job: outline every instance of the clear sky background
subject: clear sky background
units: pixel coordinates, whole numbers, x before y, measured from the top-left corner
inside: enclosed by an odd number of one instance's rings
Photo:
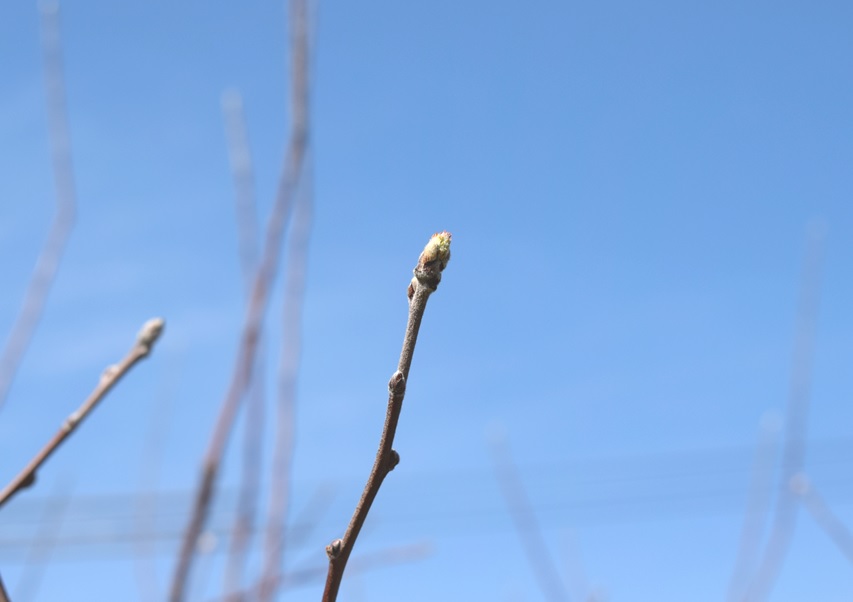
[[[315,211],[309,261],[294,478],[296,519],[328,491],[311,532],[288,553],[287,569],[325,565],[324,545],[341,536],[371,466],[384,415],[387,381],[396,366],[406,318],[405,290],[418,254],[433,231],[453,232],[453,258],[426,311],[395,446],[403,460],[382,488],[355,554],[429,541],[428,558],[345,578],[340,600],[542,600],[494,472],[488,437],[504,432],[551,554],[575,600],[594,590],[615,601],[723,601],[734,566],[761,417],[769,411],[782,418],[788,397],[807,224],[821,218],[826,227],[813,367],[806,470],[835,514],[853,527],[853,369],[853,244],[853,4],[846,2],[338,2],[319,0],[312,108]],[[284,2],[77,2],[63,2],[62,33],[79,214],[45,313],[0,417],[0,479],[9,480],[91,390],[103,368],[123,356],[144,320],[160,314],[167,329],[154,354],[128,376],[44,469],[36,486],[0,511],[0,568],[12,594],[26,575],[22,558],[52,495],[71,496],[38,591],[20,593],[19,600],[162,600],[206,442],[229,380],[244,312],[233,194],[221,108],[222,91],[235,86],[244,95],[262,219],[272,204],[289,121],[287,26]],[[55,199],[47,135],[38,12],[33,2],[4,2],[0,15],[0,326],[10,329],[51,218]],[[853,566],[807,513],[801,513],[772,601],[853,599]],[[234,437],[221,483],[225,494],[212,519],[224,547],[239,476],[240,437]],[[207,600],[222,591],[222,553],[196,566],[193,600]],[[267,347],[273,366],[279,348],[280,294],[272,299]],[[282,596],[291,600],[320,600],[320,579]],[[149,526],[157,536],[152,542],[137,535]]]

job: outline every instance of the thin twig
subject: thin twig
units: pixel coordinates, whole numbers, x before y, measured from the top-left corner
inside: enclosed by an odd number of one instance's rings
[[[819,287],[825,225],[818,221],[809,226],[800,294],[789,397],[785,418],[786,428],[781,470],[781,485],[770,534],[760,564],[744,598],[748,602],[761,602],[768,597],[788,550],[796,522],[797,506],[796,501],[788,486],[790,479],[803,470],[807,430],[811,377],[811,368],[819,300]]]
[[[770,508],[772,483],[778,450],[778,443],[781,420],[777,414],[768,412],[761,418],[758,443],[756,447],[746,509],[735,563],[728,590],[727,598],[728,602],[737,602],[743,595],[760,549],[766,517]]]
[[[373,466],[360,500],[357,505],[343,538],[334,540],[326,547],[329,563],[323,602],[335,602],[347,562],[372,504],[385,477],[399,462],[399,455],[392,447],[401,410],[418,333],[429,296],[437,289],[441,279],[441,274],[449,261],[451,236],[447,231],[433,235],[420,256],[407,292],[409,300],[409,313],[405,336],[397,370],[392,376],[388,384],[389,396],[384,427]]]
[[[71,498],[71,488],[65,483],[61,483],[59,489],[45,501],[38,527],[37,532],[31,541],[26,554],[25,565],[14,590],[16,598],[20,600],[35,600],[45,572],[46,567],[55,548]]]
[[[262,460],[262,450],[264,438],[264,417],[265,413],[263,345],[259,345],[254,372],[248,395],[243,437],[242,462],[237,513],[234,522],[225,573],[225,591],[237,591],[242,587],[243,577],[255,524]],[[257,268],[258,240],[253,165],[249,145],[242,99],[237,90],[230,90],[223,95],[223,107],[231,168],[235,187],[236,215],[238,229],[240,263],[245,285],[247,302],[251,293],[252,278]]]
[[[830,508],[805,474],[801,473],[792,478],[790,485],[792,492],[799,497],[801,501],[813,518],[850,562],[853,563],[853,534]]]
[[[76,201],[65,88],[63,74],[58,4],[51,2],[40,4],[44,71],[52,161],[56,193],[56,210],[50,230],[33,272],[20,313],[13,325],[0,358],[0,409],[2,409],[23,356],[30,342],[41,315],[74,222]]]
[[[261,602],[269,602],[274,599],[277,589],[277,581],[271,578],[283,570],[285,533],[290,504],[290,489],[295,431],[295,408],[297,379],[301,353],[301,326],[303,310],[308,246],[313,208],[310,185],[306,178],[301,199],[296,208],[289,242],[287,275],[284,290],[282,325],[283,333],[278,379],[278,393],[275,446],[273,452],[268,519],[265,546],[265,560],[259,598]]]
[[[197,541],[207,519],[222,458],[234,425],[239,406],[251,382],[259,340],[261,334],[270,292],[276,275],[282,238],[294,204],[293,199],[301,174],[308,143],[307,105],[308,77],[308,48],[300,54],[305,62],[292,72],[292,88],[301,92],[297,95],[305,104],[305,110],[294,109],[294,116],[288,149],[283,166],[276,199],[267,227],[266,237],[260,264],[254,281],[251,298],[245,320],[239,353],[230,385],[222,404],[204,459],[195,501],[180,549],[169,595],[170,602],[180,602],[184,599]]]
[[[528,559],[529,564],[536,578],[543,596],[548,600],[564,602],[570,598],[560,577],[555,561],[550,553],[521,479],[513,463],[505,436],[492,440],[492,451],[498,479],[516,529]]]
[[[96,388],[78,409],[68,416],[52,439],[30,461],[27,465],[0,493],[0,507],[8,501],[15,493],[30,486],[35,482],[37,472],[42,465],[73,432],[112,388],[136,363],[148,355],[164,327],[164,321],[160,318],[155,318],[146,322],[138,334],[135,344],[120,363],[110,366],[104,371]]]
[[[278,385],[276,429],[271,471],[268,515],[265,543],[265,555],[259,590],[259,602],[270,602],[275,599],[279,582],[273,578],[284,569],[284,540],[290,504],[290,492],[295,426],[296,385],[301,354],[302,336],[301,327],[304,298],[308,248],[313,210],[310,164],[304,169],[298,201],[293,216],[287,252],[286,276],[284,285],[283,300],[281,352],[278,369]],[[292,47],[292,68],[294,83],[292,90],[293,122],[304,128],[309,127],[308,106],[309,24],[307,0],[291,0],[289,4]]]

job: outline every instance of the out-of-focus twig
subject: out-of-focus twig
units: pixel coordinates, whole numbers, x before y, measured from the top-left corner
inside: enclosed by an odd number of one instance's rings
[[[0,493],[0,507],[4,504],[17,492],[30,486],[35,482],[38,469],[76,429],[110,390],[136,363],[147,356],[163,330],[164,322],[161,318],[155,318],[146,322],[138,334],[134,345],[123,360],[117,364],[110,366],[104,371],[96,388],[78,409],[68,416],[55,435],[31,460],[24,468]]]
[[[349,557],[374,500],[386,476],[399,462],[399,455],[392,447],[401,410],[418,333],[429,296],[436,290],[441,280],[441,275],[450,258],[451,235],[447,231],[433,235],[421,254],[414,270],[414,277],[408,287],[409,313],[405,336],[397,370],[391,377],[388,384],[389,394],[385,421],[375,461],[362,494],[343,538],[334,540],[326,548],[329,562],[323,602],[335,602]]]
[[[791,479],[790,486],[793,493],[797,496],[813,518],[850,562],[853,563],[853,534],[832,511],[823,498],[813,485],[807,475],[801,473],[796,475]]]
[[[263,346],[259,345],[252,381],[249,386],[246,416],[244,426],[240,490],[236,515],[228,552],[228,558],[225,573],[225,591],[239,591],[243,582],[243,577],[255,524],[261,473],[265,407]],[[223,96],[223,105],[230,162],[235,188],[236,212],[241,270],[244,278],[247,300],[251,293],[252,277],[257,268],[258,240],[253,165],[249,145],[243,102],[238,90],[229,90]]]
[[[42,580],[46,566],[55,547],[71,497],[71,489],[64,484],[60,484],[60,489],[45,501],[37,532],[31,542],[26,555],[25,565],[14,590],[16,599],[23,600],[34,600]]]
[[[265,545],[265,562],[262,576],[259,600],[264,602],[274,601],[278,582],[271,578],[283,570],[284,546],[290,503],[290,489],[295,431],[295,411],[297,378],[301,352],[301,326],[304,300],[305,278],[312,211],[311,184],[306,176],[302,189],[302,194],[294,215],[288,250],[288,266],[284,292],[282,324],[282,348],[279,365],[276,435],[271,468],[270,495]]]
[[[789,398],[785,418],[786,431],[782,454],[781,485],[770,532],[761,560],[744,598],[747,602],[761,602],[768,597],[787,553],[795,525],[797,506],[796,501],[788,486],[791,478],[803,470],[807,432],[812,360],[819,301],[821,263],[826,226],[821,222],[813,222],[808,229],[805,256],[798,309]]]
[[[0,410],[4,404],[21,360],[30,342],[41,315],[74,222],[76,201],[66,97],[63,73],[58,4],[54,2],[40,3],[44,71],[52,161],[56,192],[56,210],[50,230],[35,267],[19,314],[13,325],[0,358]]]
[[[734,569],[730,580],[727,597],[728,602],[737,602],[743,595],[760,549],[766,517],[770,507],[772,482],[778,449],[778,442],[781,420],[776,413],[768,412],[761,418],[758,442],[755,453],[746,509]]]
[[[364,572],[399,564],[420,560],[432,554],[432,546],[426,542],[404,546],[396,547],[372,553],[354,557],[349,565],[350,572]],[[324,566],[314,567],[280,573],[273,577],[279,582],[277,587],[284,589],[294,589],[319,580],[328,569]],[[236,597],[247,597],[258,592],[261,584],[248,591],[230,593],[225,599]]]
[[[266,237],[245,320],[240,348],[229,388],[226,394],[205,454],[196,497],[178,556],[169,596],[170,602],[181,602],[184,598],[198,538],[206,522],[222,458],[235,421],[239,405],[250,385],[270,292],[277,272],[281,243],[294,203],[294,194],[297,189],[308,144],[308,122],[297,120],[297,115],[307,116],[307,109],[303,112],[294,111],[294,119],[276,198],[267,227]],[[291,74],[294,89],[304,90],[307,107],[308,48],[302,54],[305,64]]]
[[[564,602],[569,600],[569,595],[560,577],[555,561],[550,553],[530,502],[526,494],[523,483],[513,463],[506,437],[502,434],[491,439],[490,443],[496,470],[501,489],[506,500],[517,532],[527,555],[530,566],[533,571],[543,595],[547,600]]]

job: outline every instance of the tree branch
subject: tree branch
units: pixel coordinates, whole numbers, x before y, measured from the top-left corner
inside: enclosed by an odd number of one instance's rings
[[[286,227],[292,213],[294,196],[302,171],[309,138],[307,112],[308,48],[299,54],[305,62],[303,66],[292,73],[293,87],[305,104],[302,108],[294,107],[294,118],[275,203],[267,225],[266,237],[245,320],[240,348],[229,388],[226,394],[205,454],[195,501],[180,549],[169,595],[170,602],[181,602],[184,598],[198,538],[206,522],[212,500],[221,463],[241,402],[251,384],[259,340],[261,335],[270,293],[278,268],[280,247]],[[303,42],[309,43],[306,35]]]
[[[76,200],[64,82],[63,77],[58,5],[52,1],[40,4],[44,70],[53,171],[56,189],[56,211],[49,233],[36,264],[19,316],[15,321],[0,357],[0,410],[4,404],[21,360],[30,342],[41,315],[74,222]]]
[[[357,505],[343,538],[334,540],[326,548],[329,562],[323,602],[332,602],[336,600],[347,562],[373,502],[386,476],[399,462],[399,455],[392,447],[406,389],[406,385],[421,322],[429,296],[437,289],[441,279],[441,274],[450,259],[451,234],[446,231],[433,235],[420,256],[408,289],[409,313],[406,331],[397,371],[393,374],[388,384],[389,396],[385,422],[374,464],[361,497]]]
[[[119,380],[139,361],[147,356],[163,330],[164,321],[158,317],[146,322],[138,334],[136,342],[124,359],[118,364],[107,367],[95,389],[79,408],[68,416],[54,437],[30,461],[27,465],[0,493],[0,508],[18,491],[29,487],[35,482],[38,469],[75,430]]]

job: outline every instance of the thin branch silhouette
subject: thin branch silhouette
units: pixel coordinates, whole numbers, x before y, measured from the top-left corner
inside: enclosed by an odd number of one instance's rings
[[[249,387],[242,445],[242,460],[238,506],[228,552],[228,558],[225,573],[225,591],[238,591],[243,582],[243,577],[256,520],[261,475],[265,409],[264,378],[265,371],[263,346],[261,344],[255,359],[254,375]],[[249,146],[243,101],[238,91],[230,90],[223,95],[223,107],[231,168],[235,187],[235,203],[239,245],[240,264],[244,280],[247,302],[251,293],[252,277],[257,268],[258,240],[253,163]]]
[[[267,225],[266,237],[245,320],[240,348],[233,374],[205,454],[195,500],[178,556],[169,595],[170,602],[181,602],[185,596],[198,538],[204,527],[215,492],[220,465],[232,431],[240,404],[252,381],[259,340],[261,336],[270,294],[278,268],[281,243],[291,215],[308,145],[309,133],[307,121],[300,121],[299,116],[307,117],[307,109],[301,110],[294,109],[294,118],[275,203]],[[292,87],[303,92],[294,96],[307,104],[308,74],[308,48],[299,54],[306,61],[292,72]],[[299,38],[307,44],[308,36]]]
[[[375,460],[366,485],[343,538],[334,540],[326,547],[329,563],[323,602],[332,602],[336,600],[347,562],[372,504],[386,476],[399,463],[400,457],[392,447],[407,385],[409,372],[420,326],[429,296],[436,290],[441,280],[441,276],[450,258],[451,235],[447,232],[440,232],[432,237],[421,254],[414,270],[414,277],[408,287],[409,314],[404,341],[397,369],[388,382],[389,396],[384,426]]]
[[[43,311],[49,291],[54,280],[74,222],[76,210],[76,198],[63,68],[58,4],[54,2],[40,3],[44,73],[52,163],[56,192],[56,210],[50,230],[35,267],[19,314],[13,325],[0,358],[0,410],[3,407],[23,356],[32,338]]]
[[[0,508],[17,492],[34,484],[38,470],[58,448],[78,427],[104,397],[133,366],[148,355],[163,329],[164,321],[159,318],[154,318],[145,323],[137,336],[136,342],[123,360],[117,364],[110,366],[104,371],[96,388],[77,410],[68,416],[52,439],[38,452],[22,470],[0,493]]]

